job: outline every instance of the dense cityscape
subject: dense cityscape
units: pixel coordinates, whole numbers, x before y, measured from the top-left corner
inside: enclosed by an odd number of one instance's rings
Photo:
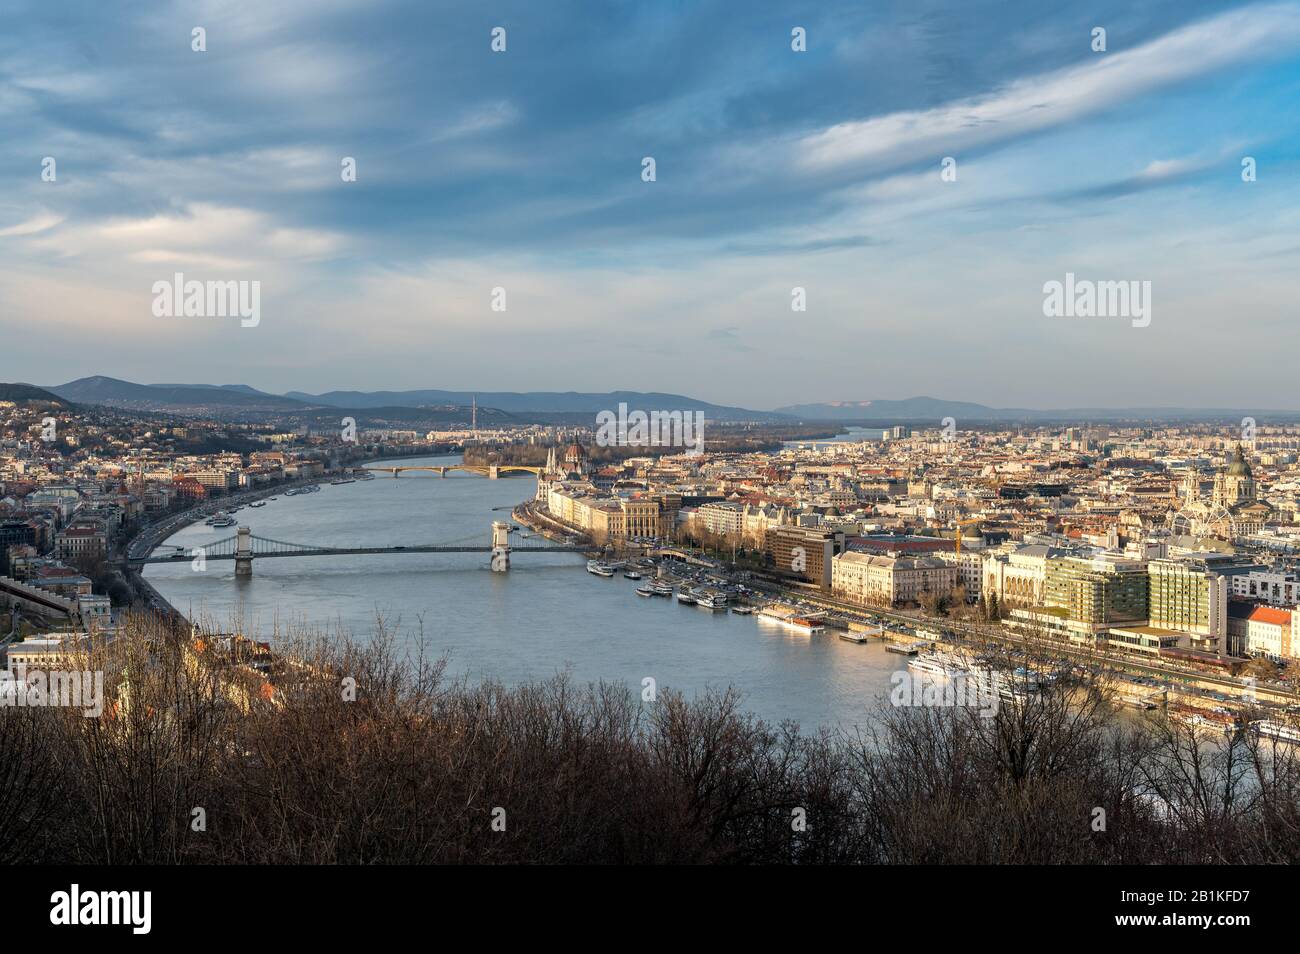
[[[214,418],[168,418],[107,407],[72,405],[52,397],[4,402],[0,445],[0,581],[10,613],[5,654],[30,666],[76,652],[81,639],[110,636],[131,607],[171,608],[142,577],[143,559],[192,558],[193,553],[157,550],[166,531],[198,521],[233,528],[239,503],[256,508],[270,492],[308,493],[316,484],[401,475],[401,470],[365,462],[458,451],[486,477],[537,483],[514,510],[517,521],[587,553],[601,568],[654,570],[670,578],[682,568],[714,574],[708,598],[750,594],[739,606],[808,633],[877,627],[879,637],[906,633],[903,650],[931,649],[924,637],[945,633],[955,642],[974,625],[1112,663],[1116,672],[1142,679],[1123,695],[1134,707],[1153,708],[1155,695],[1190,724],[1244,729],[1245,710],[1264,705],[1278,712],[1253,726],[1287,741],[1300,737],[1284,713],[1298,700],[1300,589],[1295,552],[1300,538],[1300,425],[1120,424],[1074,426],[917,424],[851,428],[833,440],[787,441],[770,450],[738,453],[673,447],[671,433],[601,462],[595,427],[527,425],[478,430],[476,406],[464,427],[439,430],[278,430],[275,422],[233,425]]]
[[[969,942],[977,924],[1022,938],[1230,930],[1285,921],[1284,866],[1300,865],[1300,407],[1293,381],[1300,174],[1300,0],[877,2],[302,0],[109,4],[12,0],[0,43],[0,864],[12,867],[9,933],[31,943],[151,935],[168,942],[390,943],[433,925],[434,910],[534,927],[515,893],[447,885],[446,866],[778,867],[803,883],[808,867],[852,866],[872,903],[931,943]],[[629,903],[611,878],[608,893],[529,896],[586,927]]]

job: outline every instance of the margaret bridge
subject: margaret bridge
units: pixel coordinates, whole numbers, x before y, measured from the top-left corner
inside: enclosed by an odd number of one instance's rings
[[[388,473],[397,478],[404,472],[435,472],[444,478],[449,471],[458,471],[475,474],[493,479],[513,473],[526,473],[536,476],[541,474],[546,468],[538,466],[514,465],[475,465],[462,463],[447,465],[407,465],[385,466],[367,465],[364,470]]]

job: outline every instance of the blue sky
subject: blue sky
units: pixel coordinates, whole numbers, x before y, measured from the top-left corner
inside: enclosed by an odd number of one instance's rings
[[[50,384],[97,372],[139,381],[240,382],[271,390],[353,388],[667,390],[755,408],[810,401],[933,396],[1013,406],[1205,405],[1294,408],[1300,217],[1300,3],[805,2],[411,2],[316,0],[48,5],[0,0],[0,320],[0,379]],[[1071,271],[1084,278],[1152,282],[1152,323],[1045,319],[1043,285]],[[154,318],[151,286],[180,270],[188,279],[261,281],[262,321]],[[341,157],[356,157],[358,181],[341,181]],[[791,312],[792,287],[806,288],[808,311]],[[1241,181],[1242,157],[1257,160],[1258,181]],[[506,28],[506,52],[489,49],[493,26]],[[956,182],[940,179],[942,157],[957,159]],[[807,52],[791,51],[793,27],[806,28]],[[655,157],[657,181],[641,181],[642,157]],[[206,29],[207,52],[191,50],[191,30]],[[489,308],[496,286],[507,289],[507,311]],[[1090,49],[1096,26],[1106,28],[1107,52]],[[56,158],[57,180],[41,180],[45,156]]]

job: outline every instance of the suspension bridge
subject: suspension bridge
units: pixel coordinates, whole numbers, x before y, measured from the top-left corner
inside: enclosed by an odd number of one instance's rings
[[[501,521],[493,521],[491,528],[491,539],[488,545],[471,545],[469,537],[437,544],[422,544],[376,547],[340,546],[294,543],[256,536],[246,527],[239,527],[235,535],[190,548],[176,548],[174,552],[161,554],[151,553],[143,557],[128,558],[125,562],[130,567],[178,562],[185,559],[199,566],[210,560],[234,560],[236,577],[251,577],[253,561],[258,559],[321,556],[359,556],[383,554],[450,553],[490,553],[492,557],[491,568],[498,572],[508,570],[512,553],[584,552],[590,547],[557,544],[513,546],[508,539],[513,527]]]

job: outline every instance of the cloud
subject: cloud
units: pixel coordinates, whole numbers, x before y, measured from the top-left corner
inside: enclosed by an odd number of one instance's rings
[[[28,220],[6,228],[0,229],[0,238],[23,236],[31,235],[46,231],[58,225],[64,221],[64,217],[51,213],[41,213]]]
[[[867,235],[841,235],[814,239],[781,241],[731,243],[720,246],[719,253],[726,255],[743,255],[766,256],[813,254],[813,253],[870,247],[883,243]]]
[[[1092,54],[1086,62],[1049,73],[1019,79],[992,93],[963,99],[933,109],[896,112],[863,121],[840,123],[797,140],[792,150],[796,167],[811,173],[848,166],[870,169],[913,160],[927,153],[942,155],[1044,130],[1100,111],[1152,91],[1239,62],[1268,56],[1300,46],[1300,6],[1289,3],[1254,6],[1226,13],[1174,31],[1131,50]]]
[[[331,232],[280,226],[265,214],[256,210],[197,203],[145,217],[126,217],[82,224],[71,224],[48,236],[45,229],[31,229],[20,234],[29,235],[29,245],[44,255],[90,259],[99,268],[125,262],[234,269],[248,269],[270,264],[314,262],[329,258],[345,246],[342,237]]]

